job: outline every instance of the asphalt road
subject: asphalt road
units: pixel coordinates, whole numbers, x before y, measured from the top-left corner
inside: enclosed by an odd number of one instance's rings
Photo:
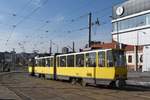
[[[34,77],[29,76],[27,73],[7,73],[9,74],[1,75],[0,76],[0,100],[150,100],[150,89],[146,88],[139,87],[133,86],[128,86],[125,88],[121,90],[117,89],[111,89],[106,86],[93,86],[91,85],[86,87],[82,87],[79,85],[72,85],[68,82],[66,82],[50,80],[41,79]]]

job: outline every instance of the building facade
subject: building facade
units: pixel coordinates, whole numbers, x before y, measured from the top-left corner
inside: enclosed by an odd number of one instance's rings
[[[136,57],[136,69],[135,69],[136,71],[139,70],[138,63],[138,57],[139,59],[140,55],[138,55],[138,46],[143,46],[143,64],[142,68],[140,67],[142,70],[143,71],[150,71],[150,63],[148,60],[150,57],[150,20],[150,0],[128,0],[120,4],[116,5],[113,7],[112,16],[112,23],[113,29],[112,33],[113,37],[113,40],[117,41],[120,43],[124,44],[131,45],[135,46],[134,51],[134,57]]]
[[[136,57],[134,49],[134,46],[130,45],[126,45],[125,49],[126,57],[126,61],[128,69],[128,71],[135,71],[136,69],[136,65],[135,67],[136,63]],[[136,71],[142,71],[143,65],[143,46],[139,46],[138,49],[138,56],[137,60],[138,58],[137,62],[138,70]]]

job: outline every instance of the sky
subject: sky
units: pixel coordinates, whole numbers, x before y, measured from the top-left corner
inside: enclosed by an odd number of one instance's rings
[[[92,14],[92,22],[94,22],[98,19],[100,23],[100,25],[94,25],[92,28],[92,41],[97,41],[110,42],[112,38],[111,35],[112,28],[111,23],[112,7],[113,6],[122,2],[126,0],[0,0],[0,43],[1,49],[0,47],[0,52],[8,51],[12,51],[14,47],[16,52],[33,52],[33,50],[37,50],[40,52],[44,53],[49,52],[50,39],[53,43],[52,46],[52,50],[53,52],[57,52],[57,47],[60,53],[61,52],[61,48],[64,47],[72,47],[72,43],[74,40],[75,44],[75,48],[77,52],[79,48],[84,48],[85,46],[88,42],[88,30],[86,29],[88,26],[88,15],[90,11]]]

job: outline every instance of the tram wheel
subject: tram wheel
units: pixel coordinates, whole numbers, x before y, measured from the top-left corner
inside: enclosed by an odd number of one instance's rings
[[[117,82],[113,81],[109,84],[109,88],[116,88],[116,83]]]
[[[116,87],[119,88],[123,88],[126,84],[125,80],[116,80],[115,84],[116,82]]]
[[[38,78],[41,78],[42,75],[40,74],[38,74]]]

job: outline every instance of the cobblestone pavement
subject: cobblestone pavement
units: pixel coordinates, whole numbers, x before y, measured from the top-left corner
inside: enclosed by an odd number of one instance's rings
[[[34,77],[29,76],[27,73],[7,73],[9,74],[1,75],[0,76],[0,100],[2,99],[3,100],[150,100],[150,89],[139,87],[128,86],[125,88],[121,90],[115,89],[110,89],[105,86],[92,86],[82,87],[79,85],[72,85],[68,82],[66,82],[50,80],[41,79]]]

